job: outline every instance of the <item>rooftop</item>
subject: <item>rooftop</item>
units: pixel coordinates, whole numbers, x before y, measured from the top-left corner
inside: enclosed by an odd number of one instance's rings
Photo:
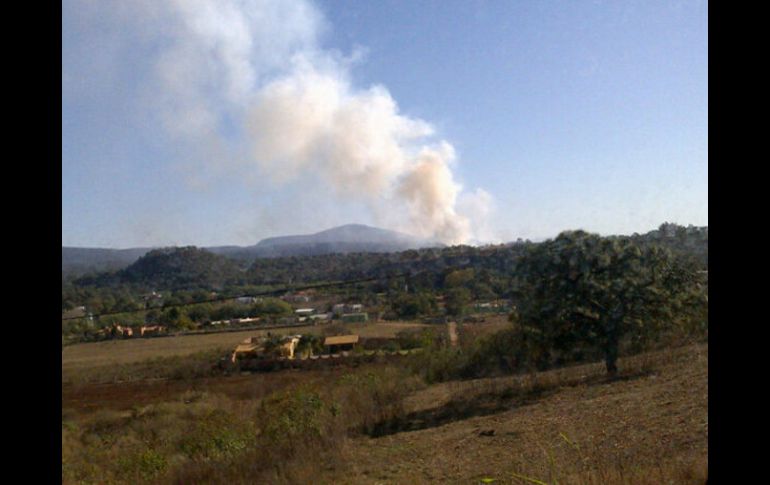
[[[325,337],[324,346],[333,345],[351,344],[358,343],[359,339],[359,335],[344,335],[340,336]]]

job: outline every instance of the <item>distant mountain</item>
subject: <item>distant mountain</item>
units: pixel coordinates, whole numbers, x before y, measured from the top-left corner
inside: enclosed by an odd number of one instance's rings
[[[418,238],[402,233],[359,224],[349,224],[322,231],[315,234],[287,236],[267,238],[252,246],[221,246],[202,248],[211,253],[246,263],[258,258],[319,255],[334,253],[369,252],[379,253],[394,252],[425,247],[438,247],[443,245],[437,242]],[[62,275],[76,275],[90,273],[122,270],[155,248],[110,249],[62,247]]]
[[[368,252],[393,252],[428,247],[443,246],[437,242],[419,238],[399,232],[358,224],[349,224],[308,235],[299,235],[268,238],[261,241],[251,249],[257,257],[274,257],[300,255],[315,255],[333,253]]]

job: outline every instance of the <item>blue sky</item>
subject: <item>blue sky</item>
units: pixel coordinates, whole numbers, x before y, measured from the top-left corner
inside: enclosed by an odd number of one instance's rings
[[[379,1],[255,2],[214,2],[207,7],[205,2],[137,2],[133,7],[109,8],[95,2],[73,0],[63,2],[62,243],[69,246],[112,247],[249,244],[272,235],[315,232],[341,223],[360,222],[441,237],[456,243],[551,238],[563,230],[580,228],[604,234],[645,232],[665,221],[698,225],[708,225],[708,47],[706,2]],[[397,127],[386,137],[359,128],[363,118],[367,127]],[[305,124],[315,102],[324,116],[309,129]],[[307,143],[297,144],[294,134],[308,128]],[[291,59],[300,54],[310,68],[298,69]],[[288,92],[298,98],[288,106],[278,94]],[[342,93],[338,104],[327,106],[334,93]],[[330,90],[317,89],[329,79]],[[283,146],[273,140],[291,137]]]

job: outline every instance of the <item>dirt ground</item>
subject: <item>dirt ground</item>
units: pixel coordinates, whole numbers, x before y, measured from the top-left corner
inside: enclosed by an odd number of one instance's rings
[[[81,414],[101,410],[126,410],[155,403],[175,400],[186,393],[197,392],[219,393],[235,399],[258,399],[278,390],[309,382],[328,380],[347,371],[344,367],[337,368],[331,367],[326,369],[312,370],[289,370],[277,372],[203,378],[191,380],[144,380],[133,382],[76,385],[64,384],[62,388],[62,412]]]

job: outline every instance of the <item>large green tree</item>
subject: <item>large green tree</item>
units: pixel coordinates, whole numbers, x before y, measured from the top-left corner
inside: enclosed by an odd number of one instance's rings
[[[518,322],[523,330],[538,340],[542,349],[566,352],[577,346],[586,345],[598,347],[603,355],[608,373],[616,374],[619,345],[624,335],[640,339],[657,334],[663,326],[676,324],[690,315],[693,303],[704,303],[698,296],[694,269],[677,260],[669,251],[656,246],[641,247],[628,238],[605,238],[582,231],[569,231],[538,245],[531,246],[517,263],[516,280],[519,295]]]
[[[410,319],[429,314],[435,310],[436,306],[435,299],[430,293],[425,292],[415,293],[416,294],[400,293],[392,300],[391,306],[396,315],[400,318],[406,319]]]

